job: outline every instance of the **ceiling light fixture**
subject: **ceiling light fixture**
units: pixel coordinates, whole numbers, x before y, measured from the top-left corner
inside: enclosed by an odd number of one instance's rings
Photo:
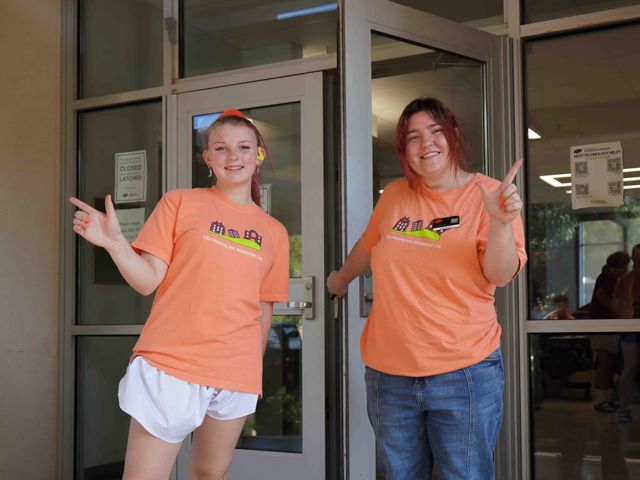
[[[277,20],[284,20],[297,17],[332,11],[337,9],[337,3],[328,4],[304,9],[281,13],[276,16]]]
[[[551,175],[543,175],[538,177],[543,181],[554,187],[563,187],[570,186],[571,182],[566,183],[560,182],[556,179],[561,178],[571,178],[571,174],[555,174]]]
[[[528,139],[531,140],[535,140],[543,138],[536,132],[532,129],[530,128],[529,127],[527,131],[528,133]]]
[[[538,177],[544,182],[554,187],[558,188],[563,187],[567,187],[571,186],[571,182],[561,182],[557,179],[566,178],[571,178],[571,173],[565,173],[563,174],[542,175]],[[640,181],[640,177],[623,177],[623,182]],[[636,172],[640,171],[640,167],[634,167],[632,168],[627,168],[623,169],[623,172]],[[640,185],[636,186],[624,186],[625,189],[632,188],[640,188]],[[570,191],[566,192],[570,194]]]
[[[637,184],[633,185],[624,185],[623,188],[625,190],[632,189],[636,189],[640,188],[640,184]],[[572,193],[572,190],[566,190],[565,193],[570,194]]]

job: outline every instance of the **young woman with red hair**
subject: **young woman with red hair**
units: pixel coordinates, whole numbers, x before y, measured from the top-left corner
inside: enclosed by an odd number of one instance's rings
[[[418,98],[407,105],[398,121],[396,143],[398,157],[406,178],[391,183],[384,190],[365,231],[338,272],[330,273],[327,283],[328,290],[338,296],[345,295],[349,282],[371,266],[374,278],[374,303],[361,338],[361,356],[366,366],[367,408],[376,439],[378,465],[387,480],[429,479],[435,466],[440,479],[494,479],[493,453],[502,418],[503,376],[499,326],[494,306],[494,289],[511,281],[526,262],[523,229],[520,217],[522,202],[513,181],[522,161],[515,163],[502,182],[466,170],[462,134],[453,113],[435,98]]]

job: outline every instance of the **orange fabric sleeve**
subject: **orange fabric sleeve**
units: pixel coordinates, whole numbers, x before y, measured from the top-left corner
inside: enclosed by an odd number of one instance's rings
[[[173,251],[175,235],[175,230],[178,208],[179,197],[172,192],[168,192],[161,199],[156,206],[137,237],[132,244],[135,251],[139,254],[143,251],[147,252],[169,265],[173,256]]]

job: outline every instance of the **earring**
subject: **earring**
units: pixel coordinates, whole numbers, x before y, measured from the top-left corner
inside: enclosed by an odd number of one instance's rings
[[[208,170],[209,170],[208,178],[212,178],[213,176],[213,171],[211,167],[210,166]]]
[[[265,157],[265,151],[263,147],[259,146],[257,150],[258,150],[258,154],[256,158],[256,159],[258,163],[262,163],[264,161]]]

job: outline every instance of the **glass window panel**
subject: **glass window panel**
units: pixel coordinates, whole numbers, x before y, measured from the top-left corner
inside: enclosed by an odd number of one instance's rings
[[[290,277],[301,277],[301,265],[301,170],[300,103],[286,104],[242,110],[243,114],[252,120],[264,138],[270,154],[271,166],[265,162],[262,167],[262,172],[259,180],[264,193],[268,198],[268,213],[282,223],[289,233],[290,247]],[[193,116],[192,141],[193,148],[192,167],[193,187],[209,187],[212,183],[202,156],[204,141],[203,134],[221,112]]]
[[[336,52],[337,30],[337,4],[323,0],[304,0],[271,2],[251,0],[236,1],[184,0],[182,4],[182,24],[181,28],[182,46],[180,58],[181,66],[181,78],[304,58]]]
[[[531,384],[533,408],[532,419],[533,442],[531,455],[534,480],[573,479],[577,480],[602,479],[610,480],[640,478],[640,430],[636,427],[640,414],[640,391],[637,376],[633,374],[640,366],[640,333],[635,333],[571,335],[539,334],[529,335]]]
[[[80,480],[122,478],[130,417],[119,408],[117,393],[119,381],[124,376],[133,347],[138,337],[134,336],[88,337],[77,337],[76,410],[77,415],[76,428],[76,477]]]
[[[581,222],[580,229],[580,243],[579,248],[580,270],[579,277],[582,281],[578,283],[579,289],[579,298],[578,305],[587,305],[591,300],[596,280],[602,271],[609,255],[615,251],[623,251],[625,247],[624,238],[624,227],[609,220],[590,220]]]
[[[640,214],[640,176],[632,170],[640,168],[640,132],[636,126],[640,107],[640,42],[640,25],[630,25],[527,42],[524,47],[524,60],[526,76],[526,123],[542,138],[527,140],[527,215],[529,266],[529,306],[531,318],[538,319],[547,317],[556,306],[553,298],[567,295],[570,314],[580,318],[589,318],[590,293],[608,255],[621,250],[631,253],[631,248],[640,238],[637,227]],[[549,184],[547,176],[570,174],[570,147],[609,142],[621,142],[624,173],[624,205],[620,207],[598,207],[574,209],[571,202],[571,178],[559,176]]]
[[[610,220],[595,220],[593,221],[588,221],[583,223],[583,244],[589,244],[606,243],[611,242],[615,243],[620,242],[623,236],[624,230],[622,226]]]
[[[81,200],[103,211],[105,195],[114,193],[116,181],[115,157],[117,153],[142,151],[146,153],[146,201],[116,204],[116,211],[128,211],[128,215],[136,214],[146,220],[149,216],[162,194],[162,105],[160,101],[144,103],[81,113],[79,119],[78,195]],[[144,324],[154,296],[145,297],[137,293],[127,285],[105,249],[95,247],[78,236],[78,324]],[[135,228],[129,233],[135,238]]]
[[[623,7],[633,5],[637,5],[637,1],[631,0],[582,0],[578,1],[574,0],[522,0],[522,24],[537,22],[583,14],[604,10]]]
[[[264,359],[263,398],[258,404],[256,413],[248,418],[238,446],[245,449],[291,452],[302,452],[302,324],[300,316],[274,316]],[[288,229],[290,245],[290,277],[300,277],[302,256],[301,215],[301,156],[300,103],[291,103],[242,110],[243,114],[252,120],[263,136],[268,148],[272,165],[263,164],[260,183],[269,199],[261,205]],[[220,112],[193,116],[192,135],[193,154],[192,159],[193,187],[210,187],[212,182],[203,161],[204,134]]]
[[[471,171],[483,171],[485,149],[483,123],[484,102],[483,93],[483,63],[443,51],[431,49],[372,32],[372,134],[373,156],[373,192],[375,203],[385,186],[393,180],[403,176],[396,154],[395,145],[395,131],[397,122],[406,104],[418,97],[436,97],[454,112],[467,142],[467,158]]]
[[[238,447],[243,449],[277,451],[302,453],[302,325],[300,316],[274,316],[272,322],[267,348],[264,356],[263,381],[263,398],[258,403],[256,412],[247,419]]]
[[[79,25],[79,97],[92,97],[162,85],[163,17],[163,0],[80,0],[79,5],[80,16]]]
[[[424,11],[431,14],[458,22],[471,24],[471,26],[482,27],[505,23],[503,22],[503,0],[467,0],[452,2],[444,2],[437,0],[391,0],[396,3],[413,8]]]

